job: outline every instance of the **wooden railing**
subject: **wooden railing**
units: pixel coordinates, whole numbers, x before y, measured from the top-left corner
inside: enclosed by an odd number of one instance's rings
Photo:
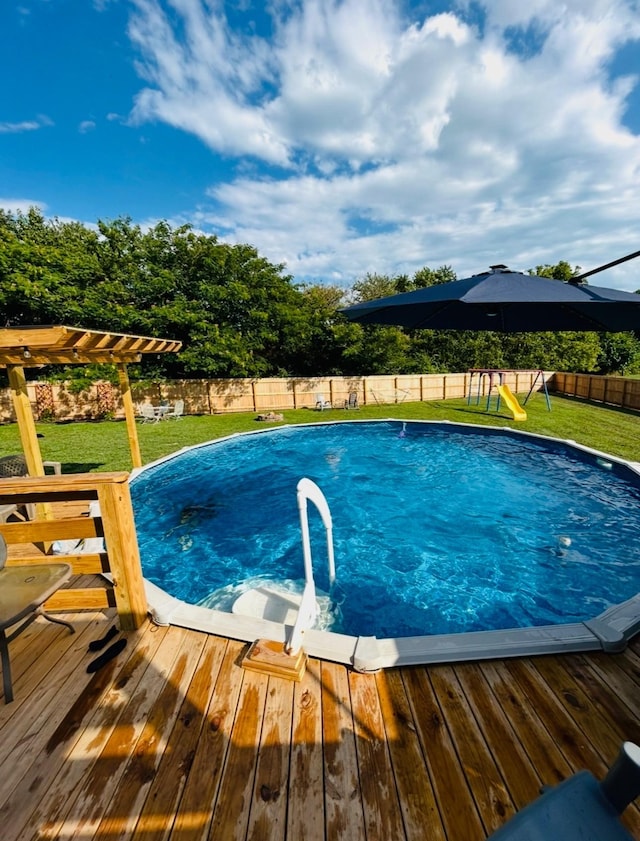
[[[71,564],[74,576],[110,573],[112,587],[105,578],[104,586],[76,587],[59,590],[46,604],[47,610],[99,610],[116,606],[121,630],[132,630],[140,626],[146,618],[147,609],[127,472],[80,474],[0,479],[0,504],[36,504],[38,519],[0,524],[0,530],[10,548],[8,564],[38,564],[63,561]],[[51,554],[53,542],[104,537],[104,552],[91,553]],[[100,516],[55,516],[65,508],[60,503],[80,503],[98,501]]]

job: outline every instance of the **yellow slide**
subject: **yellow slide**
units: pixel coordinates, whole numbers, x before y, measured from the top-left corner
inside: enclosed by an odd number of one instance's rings
[[[527,415],[524,409],[520,405],[515,395],[511,391],[508,385],[496,385],[500,397],[504,400],[506,405],[513,415],[513,418],[517,421],[527,421]]]

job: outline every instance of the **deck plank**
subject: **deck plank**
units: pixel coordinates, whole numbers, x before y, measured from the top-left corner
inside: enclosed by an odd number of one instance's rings
[[[94,682],[84,671],[79,671],[78,666],[82,661],[89,634],[78,633],[70,635],[57,636],[58,646],[54,647],[47,634],[48,647],[41,654],[44,666],[33,671],[43,675],[41,682],[26,696],[24,683],[13,688],[19,700],[2,707],[2,713],[11,718],[2,731],[0,758],[2,765],[11,762],[12,774],[0,776],[0,820],[11,807],[7,807],[6,800],[17,787],[24,789],[23,778],[27,776],[31,768],[40,761],[40,756],[67,714],[67,704],[58,702],[61,697],[76,701],[78,691],[92,685],[97,689],[99,684],[106,685],[110,677],[103,672]],[[55,674],[51,675],[55,656]],[[38,775],[37,767],[34,773]]]
[[[477,664],[469,663],[454,668],[461,688],[482,731],[486,744],[490,747],[492,755],[503,779],[508,785],[512,801],[517,809],[521,809],[539,795],[540,781],[525,748],[483,674],[483,668]]]
[[[262,727],[247,834],[247,841],[262,841],[265,837],[271,841],[285,841],[286,835],[287,796],[289,776],[289,765],[293,712],[294,682],[278,677],[270,677],[268,685],[263,714]]]
[[[367,839],[386,839],[397,838],[404,834],[402,818],[397,793],[375,677],[351,672],[349,678],[357,756]]]
[[[263,838],[272,841],[416,841],[478,841],[537,796],[540,783],[555,783],[584,768],[601,778],[624,738],[640,739],[640,638],[616,656],[599,653],[394,669],[371,675],[359,675],[340,665],[311,659],[300,684],[244,670],[239,664],[244,644],[177,628],[158,628],[149,623],[128,635],[125,652],[94,675],[87,675],[88,642],[101,636],[115,620],[114,610],[75,616],[77,635],[37,621],[11,648],[16,667],[16,701],[0,707],[0,758],[9,772],[0,776],[1,841],[100,841],[118,838],[139,841],[244,841]],[[633,804],[623,818],[633,837],[640,841],[640,810]]]
[[[618,753],[621,743],[630,737],[615,714],[616,707],[615,700],[612,696],[607,704],[609,711],[607,715],[603,715],[603,707],[598,705],[594,700],[599,694],[602,699],[607,693],[604,687],[596,688],[594,673],[580,668],[581,660],[574,656],[566,656],[560,660],[549,658],[542,658],[534,664],[537,669],[545,678],[550,686],[555,687],[555,695],[568,713],[581,728],[585,737],[603,759],[605,768],[602,773],[606,773],[606,769],[612,765]],[[640,815],[634,807],[625,813],[625,821],[628,827],[640,832]]]
[[[127,648],[128,658],[114,681],[107,682],[101,695],[95,699],[95,706],[83,693],[70,709],[48,744],[45,758],[38,765],[37,773],[43,782],[34,781],[29,785],[30,791],[39,790],[37,806],[22,830],[24,838],[39,838],[52,832],[53,828],[62,826],[76,794],[83,789],[90,777],[90,773],[119,722],[129,696],[143,676],[151,660],[166,634],[166,630],[147,626],[127,636],[128,642]],[[82,720],[82,710],[94,712]]]
[[[128,697],[127,701],[97,760],[81,782],[70,795],[63,823],[65,830],[64,839],[81,839],[98,837],[97,832],[101,821],[113,811],[112,799],[156,701],[167,681],[174,662],[177,658],[184,643],[184,633],[179,629],[172,633],[167,633],[157,651]],[[45,827],[43,838],[57,838],[61,830],[60,822]]]
[[[559,783],[573,772],[559,746],[553,741],[538,713],[536,707],[514,679],[510,670],[511,662],[492,661],[478,665],[483,676],[490,686],[499,706],[509,721],[519,743],[531,762],[539,785],[553,785]],[[532,794],[531,800],[539,793],[537,788]]]
[[[200,841],[207,838],[222,778],[242,684],[243,672],[237,665],[243,646],[240,642],[224,641],[223,659],[216,679],[213,693],[207,710],[204,724],[199,737],[189,775],[183,791],[171,836],[172,841]]]
[[[606,771],[606,765],[600,754],[593,747],[571,714],[564,707],[556,693],[552,692],[546,682],[540,679],[540,674],[535,668],[532,661],[514,660],[509,664],[509,671],[527,697],[530,705],[534,707],[554,743],[560,748],[573,773],[582,768],[594,769],[598,776],[602,776]]]
[[[406,841],[422,841],[426,836],[432,841],[445,841],[446,836],[432,785],[422,752],[400,670],[389,670],[378,673],[377,682],[382,717],[385,727],[402,814]]]
[[[242,685],[234,725],[231,732],[230,743],[226,754],[222,781],[208,838],[229,841],[245,841],[255,776],[263,713],[267,691],[268,681],[263,674],[244,671]]]
[[[366,837],[351,705],[348,677],[345,669],[332,663],[323,662],[321,667],[322,691],[322,701],[325,802],[326,838],[348,838],[354,841],[365,841]]]
[[[555,688],[555,696],[566,711],[579,726],[592,745],[602,757],[605,767],[609,766],[617,754],[620,742],[626,737],[618,722],[602,716],[593,699],[595,691],[595,678],[592,673],[580,668],[580,660],[572,656],[566,656],[561,660],[554,658],[541,658],[532,665],[543,677],[550,689]]]
[[[418,667],[402,671],[423,754],[425,758],[448,839],[465,839],[469,841],[478,841],[486,836],[470,787],[442,712],[438,699],[428,675],[428,669]],[[455,798],[450,795],[456,793]]]
[[[123,839],[132,835],[146,800],[150,787],[158,772],[165,749],[171,742],[171,734],[192,678],[206,640],[205,636],[196,632],[184,632],[184,642],[165,683],[149,713],[147,720],[131,754],[110,806],[109,813],[103,817],[97,829],[98,837],[117,837]]]
[[[47,623],[49,632],[45,641],[41,634],[41,629],[37,626],[47,620],[38,619],[13,641],[9,645],[12,679],[14,691],[14,704],[27,697],[35,686],[43,680],[48,670],[46,664],[41,661],[41,652],[40,647],[44,644],[48,647],[53,646],[62,634],[69,636],[70,632],[62,626]],[[9,706],[5,705],[0,708],[0,731],[8,719],[14,714],[14,710]],[[4,703],[4,690],[0,685],[0,702]],[[33,673],[36,669],[40,671],[38,677]],[[57,655],[52,665],[56,666]]]
[[[590,690],[591,696],[595,698],[606,714],[610,714],[623,730],[626,738],[640,744],[640,722],[638,715],[640,692],[640,660],[636,666],[630,655],[623,657],[596,653],[588,658],[583,658],[582,663],[594,673],[594,680]]]
[[[442,714],[448,727],[466,778],[472,793],[487,835],[496,829],[516,812],[492,752],[485,740],[474,716],[470,705],[458,681],[454,667],[441,666],[431,671],[431,682],[436,695],[442,699],[446,699],[446,703],[441,703]]]
[[[193,759],[202,730],[206,722],[206,713],[226,648],[210,637],[205,637],[201,658],[197,664],[195,674],[187,689],[174,726],[165,746],[132,837],[152,841],[164,841],[170,834],[180,799],[190,772]]]
[[[287,824],[288,837],[306,841],[325,841],[325,828],[323,769],[321,669],[319,661],[310,659],[303,679],[296,685],[294,695]]]
[[[63,650],[67,651],[71,667],[77,660],[75,652],[85,653],[88,642],[103,634],[105,624],[102,612],[93,610],[80,614],[59,614],[60,618],[67,620],[74,626],[74,634],[63,626],[49,622],[42,618],[36,619],[28,629],[9,645],[14,693],[14,700],[10,705],[0,704],[0,730],[4,725],[6,720],[14,717],[18,721],[17,710],[34,695],[38,696],[53,683],[65,681],[64,673],[60,671],[59,666]],[[4,702],[4,694],[0,689],[0,696]]]

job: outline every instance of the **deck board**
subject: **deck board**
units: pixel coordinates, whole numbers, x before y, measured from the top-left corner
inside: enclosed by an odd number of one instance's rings
[[[477,806],[471,795],[471,790],[463,767],[459,759],[456,748],[444,718],[438,698],[429,679],[428,669],[415,668],[403,671],[411,706],[413,721],[417,730],[440,812],[448,839],[463,838],[481,838],[485,836]]]
[[[33,811],[23,833],[28,838],[55,837],[56,827],[69,826],[75,821],[74,815],[82,815],[75,800],[85,792],[89,796],[82,800],[82,809],[87,805],[91,790],[105,769],[99,760],[106,761],[105,749],[114,754],[117,741],[128,743],[130,738],[130,730],[123,731],[123,715],[130,709],[129,700],[142,680],[152,659],[165,635],[166,630],[147,626],[142,633],[128,635],[127,658],[117,679],[109,683],[95,707],[95,713],[86,726],[78,730],[78,737],[73,745],[65,745],[58,732],[58,740],[63,752],[64,761],[54,777],[49,777],[49,788],[41,791],[37,808]],[[38,831],[40,826],[42,835]]]
[[[366,834],[367,838],[378,837],[382,839],[399,838],[403,833],[403,824],[380,702],[377,683],[370,676],[351,672],[349,676],[350,692],[356,742],[356,754],[359,774]]]
[[[201,734],[206,722],[206,714],[225,649],[217,644],[214,639],[206,637],[196,672],[188,687],[174,727],[163,751],[157,772],[153,778],[132,838],[143,838],[147,841],[162,841],[168,837],[173,827],[173,819],[184,790],[191,768]]]
[[[640,741],[640,640],[619,655],[581,654],[390,670],[367,676],[311,658],[301,683],[243,670],[239,664],[244,644],[177,628],[158,628],[149,623],[126,635],[128,645],[118,657],[94,675],[86,674],[89,642],[102,636],[115,620],[115,611],[67,615],[77,628],[75,635],[40,619],[10,646],[16,701],[0,707],[0,817],[3,841],[134,839],[138,841],[255,841],[376,841],[380,839],[452,841],[479,841],[537,795],[540,784],[552,784],[585,767],[601,778],[625,739]],[[640,840],[640,810],[634,805],[625,812],[625,825]]]
[[[292,730],[292,739],[290,761],[287,827],[288,836],[303,841],[325,841],[324,823],[324,795],[323,772],[321,671],[319,661],[311,660],[308,665],[306,672],[301,681],[295,685]]]
[[[328,838],[349,838],[355,841],[362,841],[366,839],[360,782],[347,671],[334,663],[322,663],[322,704],[325,808],[325,824]]]
[[[537,776],[531,759],[496,695],[492,691],[491,684],[484,674],[485,669],[477,664],[470,663],[456,667],[455,671],[462,691],[472,713],[476,719],[486,744],[492,753],[498,772],[508,788],[511,802],[519,810],[537,796],[540,788],[540,780]],[[501,816],[506,815],[506,811],[502,810]]]
[[[286,831],[287,798],[284,794],[288,791],[289,763],[293,710],[294,686],[293,682],[275,678],[269,678],[266,697],[262,715],[262,721],[253,791],[246,837],[251,841],[262,841],[265,837],[272,841],[285,841]]]
[[[221,664],[215,678],[214,690],[205,714],[205,718],[173,827],[171,838],[175,841],[198,841],[207,837],[226,764],[226,758],[242,686],[243,671],[236,666],[243,647],[239,642],[215,640],[217,646],[223,649]]]
[[[64,816],[56,825],[48,826],[45,837],[55,838],[62,827],[66,827],[65,837],[78,839],[97,837],[97,829],[104,816],[113,814],[112,799],[148,717],[157,704],[166,681],[167,673],[176,657],[184,635],[166,634],[152,658],[146,665],[133,655],[132,670],[136,671],[139,661],[142,672],[138,681],[129,687],[129,681],[125,679],[126,700],[115,723],[95,762],[71,793],[69,807]]]
[[[253,793],[263,712],[269,680],[263,674],[247,672],[243,672],[241,689],[236,715],[229,738],[230,742],[226,754],[222,777],[209,837],[239,841],[246,838],[249,817]]]
[[[158,778],[163,760],[172,761],[171,737],[183,705],[189,707],[188,690],[205,641],[204,636],[183,631],[183,639],[169,673],[156,702],[151,709],[108,808],[97,829],[97,836],[101,838],[117,837],[128,838],[133,834],[140,814],[146,802],[152,782]]]

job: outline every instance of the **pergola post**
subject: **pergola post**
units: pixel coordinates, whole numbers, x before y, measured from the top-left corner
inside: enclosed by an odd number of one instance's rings
[[[132,462],[133,467],[142,467],[142,462],[136,424],[136,419],[127,367],[125,363],[117,363],[117,367],[126,423]]]
[[[26,380],[23,367],[18,365],[7,365],[8,377],[23,450],[28,470],[31,476],[45,476],[42,457],[38,441],[35,423],[28,395]]]

